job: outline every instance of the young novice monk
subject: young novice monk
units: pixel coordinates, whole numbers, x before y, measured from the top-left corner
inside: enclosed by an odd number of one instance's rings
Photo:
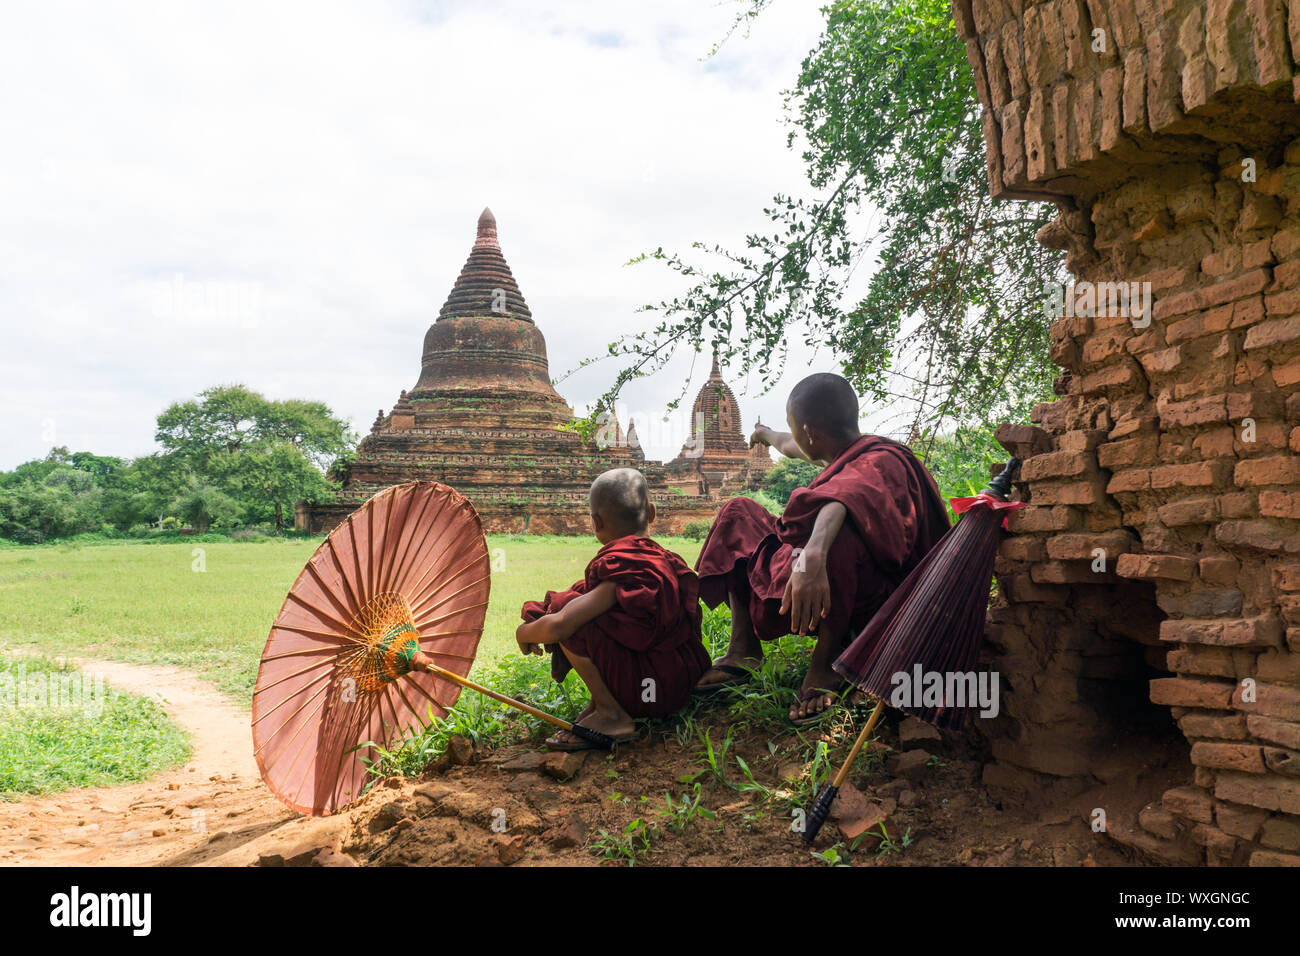
[[[516,636],[521,652],[543,654],[543,647],[552,652],[552,677],[559,682],[573,668],[591,692],[591,701],[576,722],[624,742],[635,737],[634,717],[666,716],[680,709],[711,662],[703,646],[697,576],[681,558],[645,536],[655,514],[644,476],[636,469],[622,468],[604,472],[592,483],[589,495],[591,523],[602,546],[587,567],[584,578],[563,593],[548,592],[543,602],[526,602]],[[546,741],[554,750],[588,749],[591,745],[565,730]]]
[[[787,404],[788,434],[758,424],[750,442],[775,446],[784,456],[803,458],[826,466],[808,487],[794,490],[780,520],[749,498],[733,498],[721,508],[697,562],[702,598],[711,608],[727,600],[733,616],[729,651],[700,680],[701,691],[746,681],[763,654],[761,643],[790,633],[818,635],[799,699],[790,712],[790,720],[800,724],[815,718],[832,703],[841,681],[830,664],[867,623],[891,592],[950,527],[934,479],[906,446],[882,437],[859,433],[859,400],[846,378],[825,373],[809,376],[794,386]]]

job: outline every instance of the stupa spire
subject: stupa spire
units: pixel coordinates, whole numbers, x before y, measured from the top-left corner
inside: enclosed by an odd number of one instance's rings
[[[485,207],[478,219],[477,226],[477,235],[474,248],[486,247],[500,251],[496,220],[489,207]]]
[[[476,237],[469,256],[439,314],[439,320],[454,317],[487,317],[510,318],[532,322],[531,313],[504,257],[499,243],[496,218],[489,208],[484,208],[477,221]]]

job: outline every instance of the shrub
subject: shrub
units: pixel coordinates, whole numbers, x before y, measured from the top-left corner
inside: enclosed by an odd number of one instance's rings
[[[690,540],[701,541],[706,538],[712,525],[711,521],[701,520],[695,520],[687,523],[683,528],[682,535]]]
[[[797,487],[805,487],[819,474],[821,469],[813,463],[798,458],[783,458],[764,476],[763,487],[782,507],[787,503],[791,494]]]

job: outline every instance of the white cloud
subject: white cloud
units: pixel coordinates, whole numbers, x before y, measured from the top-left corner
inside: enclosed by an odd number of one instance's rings
[[[421,343],[469,250],[480,208],[494,208],[505,254],[546,338],[555,375],[651,320],[636,307],[675,292],[674,276],[656,265],[622,266],[634,254],[655,248],[684,249],[697,238],[734,245],[762,225],[761,209],[774,192],[796,190],[803,178],[798,157],[786,148],[779,101],[821,28],[816,2],[781,0],[711,60],[701,61],[738,9],[687,1],[564,3],[47,3],[9,9],[0,39],[0,436],[0,469],[46,453],[51,442],[128,457],[152,451],[154,420],[163,407],[216,383],[239,381],[273,396],[322,399],[362,431],[418,376]],[[668,373],[632,385],[624,395],[632,410],[657,410],[678,395],[692,362],[683,354]],[[742,372],[728,371],[749,423],[782,420],[783,392],[746,397]],[[597,365],[563,382],[560,392],[577,407],[604,391],[613,372]],[[793,363],[789,377],[834,366],[827,352]],[[707,357],[695,363],[691,396],[708,373]],[[667,444],[646,448],[651,457],[671,457],[679,449]]]

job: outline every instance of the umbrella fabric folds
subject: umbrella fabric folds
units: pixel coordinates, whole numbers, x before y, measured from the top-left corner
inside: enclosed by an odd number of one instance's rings
[[[464,677],[472,665],[485,618],[490,586],[489,555],[480,520],[469,502],[451,488],[435,482],[415,481],[385,489],[347,518],[314,553],[290,591],[272,627],[262,657],[253,699],[252,728],[256,759],[267,786],[287,805],[302,813],[327,816],[360,797],[376,748],[404,735],[409,727],[446,714],[462,689],[450,676]],[[419,652],[445,672],[445,677],[411,666]]]
[[[942,728],[960,728],[974,700],[955,700],[946,693],[962,677],[973,676],[984,627],[995,558],[1007,514],[1025,505],[1007,500],[1019,461],[1014,457],[978,496],[952,500],[953,508],[964,516],[948,531],[894,592],[857,638],[831,666],[847,680],[879,701],[838,772],[823,790],[808,817],[803,836],[811,844],[824,823],[831,806],[852,765],[882,715],[886,703]],[[934,699],[923,690],[929,675],[937,675],[943,692]],[[910,682],[909,693],[901,698],[894,692]]]

